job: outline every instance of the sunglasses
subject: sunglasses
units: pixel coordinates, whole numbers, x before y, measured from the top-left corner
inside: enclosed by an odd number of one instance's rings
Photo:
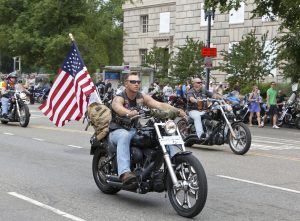
[[[139,80],[127,80],[131,83],[129,84],[140,84],[142,82]]]
[[[202,84],[202,82],[196,82],[194,83],[201,84]]]

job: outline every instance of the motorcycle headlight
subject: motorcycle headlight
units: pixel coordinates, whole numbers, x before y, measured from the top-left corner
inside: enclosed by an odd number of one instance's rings
[[[226,111],[231,112],[232,110],[232,109],[231,105],[226,105]]]
[[[26,98],[26,94],[24,93],[20,93],[20,98],[23,100],[27,99]]]
[[[175,133],[177,128],[177,127],[174,121],[170,120],[166,122],[165,125],[165,130],[168,135],[171,135]]]

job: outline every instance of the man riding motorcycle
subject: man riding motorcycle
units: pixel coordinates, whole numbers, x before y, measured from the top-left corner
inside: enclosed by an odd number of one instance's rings
[[[109,142],[117,146],[117,154],[118,174],[123,184],[129,184],[133,182],[136,178],[135,174],[130,170],[130,142],[132,138],[135,133],[135,129],[132,126],[131,122],[129,118],[131,118],[139,114],[137,110],[133,109],[142,106],[148,106],[148,107],[166,111],[168,111],[175,108],[168,104],[156,101],[151,96],[143,94],[139,92],[141,82],[137,73],[133,72],[128,74],[125,78],[125,89],[122,93],[117,95],[113,100],[112,105],[112,120],[110,126]],[[181,116],[185,117],[185,111],[179,110]]]
[[[7,119],[8,117],[8,112],[9,98],[12,96],[11,91],[11,90],[15,90],[15,85],[17,77],[16,73],[14,72],[13,72],[9,74],[6,79],[2,85],[1,91],[2,97],[1,96],[2,110],[1,117]]]
[[[205,133],[204,133],[202,124],[201,117],[205,112],[203,110],[199,110],[198,103],[200,101],[207,98],[208,97],[213,98],[211,97],[220,98],[223,96],[221,95],[218,96],[216,95],[213,96],[213,93],[207,90],[203,87],[202,80],[199,78],[194,78],[192,82],[193,83],[193,87],[187,92],[187,110],[189,115],[194,121],[194,123],[197,135],[199,139],[205,139],[206,137]]]

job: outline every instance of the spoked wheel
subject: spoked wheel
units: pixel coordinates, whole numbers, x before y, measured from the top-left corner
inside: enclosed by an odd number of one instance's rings
[[[30,114],[28,106],[26,104],[22,104],[24,105],[20,107],[20,113],[19,120],[20,126],[25,127],[27,127],[29,123],[30,118]]]
[[[249,129],[244,123],[240,122],[233,124],[232,127],[236,137],[234,137],[230,132],[229,139],[229,145],[231,149],[235,154],[242,155],[246,153],[247,153],[250,148],[251,144],[251,134]]]
[[[167,181],[167,189],[169,198],[171,203],[173,207],[180,216],[191,218],[199,214],[202,210],[206,202],[207,194],[207,182],[206,175],[202,166],[198,159],[192,155],[176,155],[174,170],[179,183],[179,186],[174,186],[170,175],[168,176]]]
[[[104,166],[101,170],[99,168],[108,160],[108,156],[102,151],[99,149],[97,149],[94,155],[92,165],[93,175],[95,182],[100,190],[104,193],[109,194],[114,194],[120,191],[120,189],[111,186],[107,183],[106,174],[110,174],[110,165],[109,163]]]

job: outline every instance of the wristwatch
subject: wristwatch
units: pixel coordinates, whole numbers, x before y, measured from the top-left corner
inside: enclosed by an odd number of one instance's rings
[[[129,118],[129,114],[127,113],[126,112],[126,117]]]

